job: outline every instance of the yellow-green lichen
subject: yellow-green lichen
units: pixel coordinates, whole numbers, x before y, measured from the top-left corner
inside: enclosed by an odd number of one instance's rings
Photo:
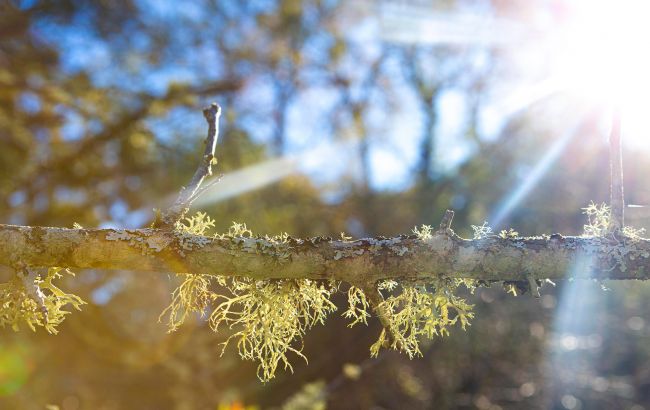
[[[55,280],[62,277],[61,272],[75,275],[68,270],[56,267],[48,268],[45,274],[23,279],[17,275],[7,283],[0,284],[0,327],[10,326],[14,331],[18,331],[21,324],[25,324],[35,332],[37,326],[42,326],[50,333],[54,334],[58,333],[57,327],[64,321],[65,316],[71,312],[65,309],[68,305],[81,311],[81,305],[86,304],[81,298],[73,294],[67,293],[54,284]]]
[[[421,225],[420,229],[417,226],[413,228],[412,232],[421,240],[426,241],[432,238],[433,230],[432,226],[426,225]]]
[[[172,295],[172,302],[160,317],[166,317],[169,330],[174,331],[193,313],[202,315],[210,311],[209,320],[210,326],[215,332],[227,327],[232,333],[224,343],[224,349],[231,342],[235,343],[242,359],[258,361],[258,375],[263,382],[273,378],[279,366],[292,370],[288,355],[292,353],[306,360],[302,352],[302,338],[306,331],[316,323],[323,323],[327,315],[337,309],[330,299],[339,287],[335,284],[309,280],[256,280],[248,278],[228,278],[203,274],[188,274]],[[449,326],[459,322],[464,329],[473,316],[470,305],[454,294],[460,284],[472,285],[461,280],[441,279],[427,286],[417,285],[399,287],[395,281],[384,281],[378,285],[378,290],[387,294],[378,309],[387,313],[391,331],[390,344],[385,328],[371,348],[371,355],[376,356],[382,345],[405,352],[411,357],[420,354],[419,338],[447,334]],[[219,239],[229,239],[241,249],[251,252],[276,254],[290,251],[291,241],[287,234],[272,237],[256,238],[244,224],[234,224],[226,234],[216,235]],[[362,289],[352,286],[348,290],[348,309],[342,314],[351,320],[350,326],[360,323],[367,324],[370,304]],[[405,254],[400,238],[392,240],[369,240],[369,251],[373,253],[386,248],[399,255]],[[345,236],[333,258],[351,257],[364,254]],[[201,224],[191,219],[180,227],[182,232],[203,235],[212,224]],[[218,284],[222,289],[219,293],[211,288]],[[425,237],[428,229],[422,228]]]
[[[455,294],[459,286],[464,285],[471,289],[475,288],[475,284],[472,280],[456,279],[439,279],[427,285],[399,285],[397,281],[389,280],[380,282],[377,286],[378,291],[387,295],[374,309],[382,314],[384,326],[377,340],[370,348],[371,356],[377,356],[383,346],[406,353],[411,358],[417,355],[422,355],[420,348],[420,339],[423,337],[431,339],[435,336],[442,336],[450,334],[448,328],[458,322],[464,330],[469,324],[469,320],[473,318],[472,307],[466,301]],[[343,313],[345,317],[352,319],[350,326],[360,323],[366,324],[369,316],[368,309],[369,304],[363,291],[355,287],[351,287],[348,291],[348,309]]]
[[[287,354],[291,352],[305,359],[302,353],[302,338],[306,331],[317,323],[323,323],[328,313],[337,309],[329,299],[337,288],[335,284],[318,282],[306,279],[296,280],[257,280],[246,278],[215,276],[204,274],[186,274],[183,282],[172,294],[172,303],[161,313],[161,320],[166,319],[169,331],[174,331],[193,313],[203,315],[210,309],[209,324],[215,332],[224,327],[233,332],[223,344],[225,348],[231,341],[235,341],[242,359],[258,361],[258,377],[264,381],[272,380],[279,365],[292,370]],[[252,252],[270,253],[281,259],[283,250],[288,254],[289,236],[285,234],[272,237],[265,237],[263,241],[253,240],[253,233],[243,224],[233,224],[228,233],[214,236],[220,239],[229,239]],[[201,214],[187,219],[185,224],[178,225],[181,233],[199,235],[204,235],[213,224]],[[213,281],[223,289],[220,293],[212,290]]]
[[[348,305],[348,309],[343,314],[344,317],[353,320],[348,325],[350,328],[358,323],[362,323],[367,325],[367,320],[370,316],[368,311],[369,303],[366,298],[365,294],[361,289],[354,286],[350,286],[347,293]]]
[[[411,358],[417,355],[422,355],[420,348],[420,337],[431,339],[435,336],[444,336],[449,334],[448,328],[458,322],[464,330],[469,324],[469,320],[473,318],[472,307],[466,301],[454,294],[463,281],[458,280],[441,279],[429,285],[401,286],[401,291],[396,295],[390,295],[381,304],[379,308],[386,313],[389,324],[388,329],[383,329],[378,339],[370,348],[371,356],[377,356],[381,348],[386,345],[391,348],[405,353]],[[391,291],[397,287],[396,283],[392,281],[387,284],[380,284],[379,290]]]
[[[260,281],[232,278],[228,287],[233,296],[220,295],[221,300],[210,316],[210,326],[216,332],[222,324],[235,331],[224,343],[224,349],[231,340],[235,339],[241,359],[258,361],[258,376],[262,381],[267,381],[274,377],[278,366],[282,364],[285,369],[293,370],[286,354],[291,352],[306,360],[302,352],[302,337],[309,328],[318,323],[323,323],[328,313],[336,310],[336,306],[330,301],[331,294],[336,291],[335,287],[309,280],[270,280]]]

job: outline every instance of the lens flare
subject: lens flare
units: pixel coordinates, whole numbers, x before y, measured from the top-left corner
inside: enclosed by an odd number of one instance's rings
[[[553,75],[570,93],[580,96],[589,102],[621,108],[623,120],[623,132],[626,142],[650,148],[650,127],[647,122],[647,97],[650,93],[650,52],[646,44],[650,36],[650,25],[647,20],[650,13],[650,2],[637,0],[605,1],[581,0],[574,3],[562,25],[556,30],[550,40],[553,45],[554,55],[551,62]]]
[[[613,1],[591,1],[578,1],[564,28],[558,31],[555,63],[555,69],[565,80],[569,88],[577,91],[593,99],[619,103],[645,104],[644,97],[650,90],[650,80],[648,76],[650,69],[650,54],[647,47],[647,41],[650,36],[650,26],[647,20],[650,10],[650,2],[629,0]]]
[[[0,397],[12,395],[16,392],[26,383],[33,368],[33,364],[29,358],[33,353],[28,348],[23,345],[15,343],[4,343],[0,345]]]

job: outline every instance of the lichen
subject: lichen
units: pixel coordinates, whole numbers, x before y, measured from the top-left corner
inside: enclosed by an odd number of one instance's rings
[[[142,255],[146,255],[155,252],[159,252],[161,244],[158,238],[154,238],[152,243],[152,238],[153,231],[150,229],[140,229],[138,230],[112,230],[106,234],[105,239],[111,241],[123,241],[128,242],[129,246],[135,247],[139,249]]]
[[[184,256],[184,251],[190,251],[195,249],[204,247],[212,241],[210,238],[203,236],[182,232],[175,232],[175,237],[176,237],[180,253]]]
[[[203,274],[187,274],[181,284],[172,294],[172,303],[160,316],[166,320],[169,331],[175,331],[192,314],[203,316],[210,310],[209,323],[215,332],[225,327],[233,331],[224,344],[224,348],[235,340],[242,359],[258,361],[258,377],[266,382],[273,378],[279,366],[293,370],[287,354],[292,353],[303,359],[301,340],[306,331],[316,323],[323,323],[327,315],[337,309],[330,299],[338,288],[337,284],[304,279],[298,280],[259,280],[237,277],[228,278]],[[371,355],[376,356],[381,346],[403,351],[411,357],[420,354],[419,338],[448,334],[448,328],[458,322],[465,329],[473,315],[470,305],[454,294],[459,285],[474,286],[470,281],[447,279],[440,279],[425,285],[400,286],[396,281],[383,281],[376,286],[379,291],[387,294],[379,309],[388,313],[391,332],[391,344],[385,328],[371,348]],[[227,239],[240,251],[268,254],[281,260],[287,256],[296,242],[287,235],[257,237],[243,224],[234,224],[227,233],[214,236],[223,240]],[[400,256],[409,251],[400,238],[354,241],[343,235],[333,256],[335,260],[388,250]],[[350,327],[360,323],[367,324],[370,304],[361,288],[350,286],[347,292],[348,308],[342,315],[351,320]],[[212,224],[188,223],[180,226],[179,234],[203,235]],[[213,281],[222,287],[221,293],[212,290]],[[427,229],[422,227],[421,236],[424,241],[428,238]],[[315,245],[325,238],[308,242]]]
[[[474,234],[473,235],[473,239],[478,240],[495,236],[493,232],[491,227],[489,226],[487,221],[486,222],[485,220],[483,224],[479,226],[475,225],[471,225]]]
[[[293,370],[289,357],[292,353],[305,360],[302,350],[302,339],[306,331],[317,323],[323,323],[328,314],[337,309],[330,299],[338,290],[339,284],[305,279],[273,279],[257,280],[253,278],[213,276],[208,273],[189,273],[180,275],[184,281],[173,291],[171,304],[160,316],[166,320],[169,331],[175,331],[191,315],[207,317],[211,328],[216,332],[225,329],[231,331],[223,345],[224,350],[231,343],[236,343],[241,359],[258,361],[258,377],[267,382],[274,377],[279,366]],[[282,264],[290,260],[297,247],[308,246],[318,247],[321,242],[329,242],[334,249],[331,257],[335,260],[363,257],[373,258],[387,252],[402,257],[410,251],[403,239],[418,239],[433,250],[441,252],[450,247],[457,248],[458,258],[471,266],[481,263],[483,257],[476,247],[489,251],[494,247],[506,245],[516,250],[567,241],[560,234],[522,238],[514,229],[502,230],[497,236],[488,225],[472,226],[475,240],[490,239],[469,245],[447,240],[427,224],[413,230],[414,236],[354,240],[342,232],[340,241],[333,242],[330,237],[316,237],[305,240],[294,239],[285,233],[274,236],[256,236],[244,224],[234,223],[226,233],[206,237],[206,231],[214,226],[214,221],[200,213],[177,225],[176,236],[181,251],[203,246],[215,238],[222,241],[225,251],[237,256],[243,253],[267,255]],[[455,324],[465,329],[474,315],[470,304],[457,294],[462,285],[473,291],[481,283],[468,279],[436,278],[425,283],[400,282],[388,280],[377,283],[370,299],[366,293],[367,287],[350,286],[347,291],[348,306],[342,315],[350,321],[349,326],[368,323],[371,306],[385,327],[370,348],[370,356],[377,356],[382,348],[398,350],[412,358],[422,354],[421,339],[446,336]],[[608,257],[625,270],[624,260],[650,257],[647,252],[636,247],[642,232],[625,227],[620,236],[605,238],[609,210],[592,204],[584,210],[589,219],[581,245],[584,252]],[[528,280],[500,281],[508,293],[519,295],[542,285],[548,281],[531,279],[521,272]],[[528,263],[537,266],[555,263],[550,260],[538,260],[535,252],[531,252]],[[114,235],[114,239],[136,241],[127,231]],[[561,247],[569,249],[578,245],[570,242]],[[418,278],[428,277],[425,271]]]
[[[186,218],[176,223],[174,233],[178,247],[177,251],[181,256],[185,256],[185,251],[189,251],[206,246],[208,244],[213,240],[206,236],[208,230],[215,226],[215,221],[204,213],[198,211],[195,215]]]
[[[197,212],[196,214],[190,217],[186,218],[176,224],[176,228],[178,231],[185,232],[190,234],[199,235],[205,235],[209,229],[214,228],[216,222],[205,213],[201,212]]]
[[[449,334],[449,327],[458,322],[463,330],[469,325],[469,320],[474,317],[472,306],[454,293],[461,284],[472,287],[472,283],[465,280],[444,278],[432,282],[427,285],[401,286],[401,292],[389,296],[377,307],[387,314],[388,327],[382,330],[378,339],[370,348],[371,356],[376,357],[383,346],[387,346],[392,349],[405,353],[411,358],[422,355],[420,348],[420,338],[424,337],[430,339],[436,336],[444,336]],[[378,290],[390,292],[398,287],[397,283],[393,281],[379,283]]]
[[[365,250],[362,248],[355,249],[351,247],[346,247],[341,249],[337,249],[333,258],[335,260],[339,260],[343,258],[348,258],[358,256],[360,256],[364,254]]]
[[[275,262],[282,263],[288,262],[295,245],[303,244],[303,241],[292,238],[286,233],[272,236],[255,236],[250,229],[247,228],[245,224],[233,222],[227,233],[223,234],[215,234],[213,238],[228,241],[232,244],[231,255],[236,256],[241,252],[253,254],[262,254],[270,256]]]
[[[10,326],[14,331],[18,331],[22,322],[35,332],[37,326],[44,327],[46,331],[52,334],[58,333],[58,327],[64,320],[69,311],[64,309],[69,305],[77,310],[81,310],[81,306],[86,303],[79,296],[65,292],[55,285],[54,281],[62,277],[61,272],[74,275],[71,271],[57,267],[50,267],[44,275],[37,275],[32,283],[27,283],[17,275],[9,282],[0,284],[0,327]],[[37,292],[33,292],[25,286],[34,286]],[[32,295],[36,294],[41,296],[36,298]]]
[[[433,228],[429,225],[421,225],[420,229],[417,226],[413,228],[412,232],[417,236],[417,238],[423,241],[426,241],[432,238]]]
[[[611,208],[605,204],[596,204],[592,201],[586,208],[582,208],[583,212],[587,217],[587,222],[583,227],[583,237],[603,237],[608,233],[609,221],[611,214]]]
[[[515,239],[519,238],[519,233],[510,227],[508,230],[501,230],[498,236],[502,239]]]
[[[611,269],[617,268],[622,272],[629,270],[625,259],[634,260],[640,257],[644,258],[648,258],[648,252],[644,250],[640,250],[636,247],[646,230],[638,229],[629,226],[625,226],[618,232],[614,234],[610,233],[609,228],[609,223],[611,216],[611,208],[605,204],[596,204],[592,202],[585,208],[583,208],[583,213],[587,215],[588,220],[584,227],[583,237],[592,238],[598,240],[591,253],[604,255]]]
[[[166,248],[172,242],[171,238],[166,236],[160,235],[158,236],[152,236],[146,239],[146,244],[149,248],[155,252],[160,252]]]
[[[349,328],[359,323],[367,324],[367,320],[370,316],[368,311],[369,305],[364,292],[359,288],[354,286],[350,286],[347,293],[348,305],[348,309],[343,314],[344,317],[352,320],[348,325]]]
[[[318,323],[323,324],[327,314],[337,309],[330,300],[331,294],[336,291],[336,287],[309,280],[270,280],[258,281],[241,278],[231,278],[228,288],[233,296],[220,295],[221,303],[216,305],[210,317],[210,326],[216,332],[222,324],[236,331],[223,344],[224,350],[231,340],[236,340],[240,358],[247,360],[259,361],[258,376],[263,382],[273,378],[280,363],[286,369],[294,371],[287,355],[290,351],[306,361],[307,359],[302,353],[302,337],[309,328]]]
[[[406,353],[411,358],[422,354],[420,347],[420,339],[448,335],[450,326],[459,323],[464,330],[473,316],[472,306],[455,294],[459,286],[464,285],[473,291],[477,283],[466,279],[452,279],[442,278],[425,285],[402,285],[392,280],[385,280],[377,284],[378,291],[387,295],[374,309],[381,312],[386,323],[377,340],[370,348],[371,356],[376,357],[383,346]],[[352,320],[349,325],[351,327],[359,323],[367,324],[369,303],[366,294],[359,288],[351,286],[348,291],[348,307],[343,316]]]
[[[213,277],[209,275],[193,274],[182,274],[177,276],[185,278],[182,282],[172,293],[172,301],[168,307],[163,310],[159,317],[159,322],[162,322],[164,317],[167,317],[168,332],[176,331],[187,319],[193,312],[204,316],[207,309],[219,296],[210,290],[210,288]]]
[[[287,354],[291,352],[306,360],[302,352],[302,337],[309,328],[318,323],[323,323],[328,313],[337,309],[330,300],[331,294],[337,291],[337,285],[333,283],[323,283],[306,279],[294,280],[255,280],[247,278],[215,276],[188,273],[180,286],[173,291],[171,304],[161,313],[160,320],[166,318],[169,332],[177,330],[191,314],[204,316],[208,310],[212,310],[209,319],[210,326],[216,333],[222,326],[234,331],[223,344],[224,351],[230,341],[236,340],[241,359],[258,361],[258,376],[263,382],[273,378],[280,363],[286,369],[293,370]],[[234,245],[252,252],[266,253],[279,260],[288,257],[291,240],[287,234],[254,239],[253,233],[243,224],[234,223],[226,234],[214,235],[220,239],[230,239]],[[179,234],[205,235],[207,229],[213,225],[209,223],[188,223],[179,226]],[[222,287],[225,292],[217,293],[211,289],[213,281]],[[204,216],[198,216],[205,222]]]
[[[133,236],[129,233],[126,231],[120,231],[112,230],[106,235],[105,239],[111,241],[131,241]]]

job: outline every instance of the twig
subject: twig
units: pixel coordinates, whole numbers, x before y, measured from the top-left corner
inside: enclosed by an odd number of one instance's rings
[[[200,163],[192,178],[187,186],[182,188],[177,199],[171,207],[163,213],[160,225],[162,227],[171,228],[180,220],[185,216],[191,204],[206,189],[200,189],[205,178],[212,175],[212,165],[216,165],[215,151],[218,138],[218,125],[221,112],[220,105],[213,103],[202,111],[208,123],[208,134],[205,141],[205,147],[204,154]],[[211,181],[210,186],[215,183]]]
[[[45,301],[46,297],[40,288],[36,283],[36,279],[39,273],[23,264],[21,264],[16,268],[18,276],[22,282],[26,292],[39,306],[43,315],[44,322],[48,324],[48,310]]]
[[[454,215],[454,211],[450,210],[446,210],[445,214],[443,217],[439,226],[439,232],[446,233],[450,230]]]
[[[218,183],[220,182],[223,177],[223,174],[220,175],[212,179],[206,183],[197,190],[190,200],[192,202],[199,197],[208,190],[210,189]]]
[[[624,193],[621,136],[621,116],[620,111],[616,109],[613,115],[613,121],[609,141],[611,182],[610,189],[610,197],[611,215],[608,229],[611,234],[621,230],[624,226]]]
[[[539,287],[535,278],[530,274],[526,274],[526,276],[529,286],[531,294],[536,298],[540,298],[541,296],[539,291]]]
[[[385,347],[391,346],[395,341],[394,331],[387,313],[383,308],[382,303],[384,300],[375,283],[370,283],[362,287],[362,289],[379,320],[386,332],[386,338]]]

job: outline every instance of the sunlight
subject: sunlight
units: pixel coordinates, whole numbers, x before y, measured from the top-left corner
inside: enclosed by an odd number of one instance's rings
[[[625,140],[634,145],[642,145],[650,149],[650,140],[646,136],[650,130],[647,121],[647,96],[650,91],[650,55],[647,51],[647,41],[650,36],[650,25],[647,17],[650,12],[650,3],[636,0],[608,1],[579,0],[573,4],[563,25],[555,33],[552,40],[554,53],[554,57],[551,63],[553,76],[558,78],[569,92],[579,96],[590,102],[620,107],[624,121]]]
[[[529,87],[551,84],[572,95],[580,97],[587,104],[596,103],[606,106],[618,106],[622,112],[625,144],[650,149],[650,126],[647,122],[646,96],[650,91],[650,55],[647,51],[647,41],[650,37],[648,18],[650,14],[650,2],[639,0],[576,0],[556,6],[549,6],[547,15],[541,14],[527,21],[513,21],[493,16],[477,19],[465,12],[434,11],[407,3],[389,3],[382,8],[379,17],[382,29],[381,36],[386,41],[397,43],[426,44],[443,46],[460,45],[484,46],[490,48],[507,48],[522,65],[521,70],[526,73],[547,72],[546,80],[541,81],[534,76],[528,77]],[[542,33],[546,33],[545,39],[537,40]]]
[[[572,127],[560,138],[559,138],[515,188],[506,196],[498,206],[495,212],[489,219],[494,229],[502,228],[502,223],[509,217],[511,213],[530,192],[547,172],[564,151],[565,148],[575,135],[580,123]]]
[[[597,315],[602,312],[603,293],[598,284],[588,280],[583,279],[570,281],[564,284],[561,293],[553,328],[550,344],[546,353],[548,362],[546,381],[548,390],[554,393],[548,397],[562,397],[563,408],[579,408],[579,406],[566,406],[565,401],[580,400],[574,397],[582,397],[582,391],[586,389],[594,389],[598,383],[603,380],[598,373],[598,360],[602,353],[602,337],[599,333],[597,322]],[[590,267],[592,263],[591,256],[583,255],[578,258],[567,276],[575,276],[588,277],[593,276]]]
[[[194,205],[199,207],[214,204],[267,186],[277,182],[289,176],[311,169],[323,169],[327,164],[332,167],[334,163],[344,160],[342,153],[348,152],[355,147],[356,141],[324,142],[311,149],[292,155],[267,160],[229,173],[223,176],[220,182],[212,187],[203,195],[197,199]],[[176,195],[171,194],[167,200],[171,203]]]
[[[555,118],[555,124],[558,128],[562,127],[565,131],[539,159],[531,169],[521,179],[508,194],[504,196],[490,215],[489,220],[492,227],[496,229],[501,227],[511,214],[537,185],[539,181],[543,178],[563,153],[566,147],[573,139],[585,123],[587,117],[590,111],[589,107],[585,105],[584,107],[579,107],[573,112],[567,112],[566,117]]]

